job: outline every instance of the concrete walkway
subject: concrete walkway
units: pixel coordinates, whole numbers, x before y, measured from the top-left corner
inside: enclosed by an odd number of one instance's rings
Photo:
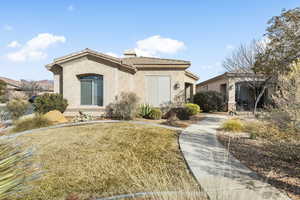
[[[216,135],[216,130],[221,124],[226,117],[221,115],[212,115],[207,115],[205,119],[191,126],[184,130],[179,139],[180,146],[189,167],[199,183],[209,196],[211,200],[266,200],[264,199],[273,200],[289,200],[289,198],[278,190],[270,185],[260,180],[257,175],[229,154],[227,150],[218,141]]]

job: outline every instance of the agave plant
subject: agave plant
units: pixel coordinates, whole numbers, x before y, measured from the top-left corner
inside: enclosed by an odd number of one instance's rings
[[[34,175],[37,171],[29,164],[28,159],[31,155],[31,153],[22,151],[17,146],[13,145],[8,142],[0,141],[0,200],[6,199],[15,194],[24,191],[26,188],[26,183],[36,177],[38,177]]]
[[[152,110],[152,107],[148,104],[141,104],[140,106],[140,110],[139,115],[144,118],[148,118]]]

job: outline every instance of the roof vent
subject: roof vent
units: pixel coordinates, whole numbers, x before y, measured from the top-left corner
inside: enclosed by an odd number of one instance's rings
[[[123,54],[124,54],[125,57],[136,57],[137,55],[134,49],[128,49],[130,50],[125,50]]]

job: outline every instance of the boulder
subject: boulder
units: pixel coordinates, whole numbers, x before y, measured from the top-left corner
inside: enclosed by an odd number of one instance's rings
[[[44,117],[50,121],[57,124],[60,123],[67,123],[68,121],[61,112],[57,110],[52,110],[54,111],[49,111],[48,113],[44,114]]]

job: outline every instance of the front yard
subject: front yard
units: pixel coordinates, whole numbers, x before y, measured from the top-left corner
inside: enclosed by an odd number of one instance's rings
[[[21,199],[52,199],[63,200],[70,194],[79,196],[79,199],[86,199],[90,197],[105,197],[113,195],[136,192],[159,191],[176,191],[181,190],[198,191],[199,189],[193,178],[189,173],[178,146],[178,133],[167,129],[144,125],[134,125],[130,123],[104,123],[98,124],[47,130],[42,132],[37,132],[21,136],[16,139],[16,142],[24,145],[24,148],[34,148],[33,162],[39,165],[42,172],[41,178],[30,185],[34,187]]]
[[[277,188],[286,192],[292,200],[300,200],[300,134],[292,134],[284,133],[274,129],[274,126],[257,122],[250,122],[251,128],[244,131],[249,132],[253,134],[241,133],[232,133],[220,131],[218,137],[219,139],[237,159],[254,171],[258,173],[264,180]],[[251,138],[254,134],[255,138]]]

